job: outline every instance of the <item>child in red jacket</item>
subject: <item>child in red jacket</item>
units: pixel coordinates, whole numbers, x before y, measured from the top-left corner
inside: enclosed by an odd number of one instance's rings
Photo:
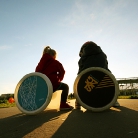
[[[53,86],[53,92],[55,92],[57,90],[62,90],[61,99],[60,110],[65,110],[72,109],[74,108],[66,103],[67,102],[67,98],[69,90],[69,89],[68,85],[62,82],[60,81],[62,81],[64,77],[65,71],[62,65],[59,61],[56,60],[56,51],[52,49],[48,46],[44,48],[42,58],[41,57],[40,61],[37,66],[35,72],[39,72],[45,74],[50,80]]]

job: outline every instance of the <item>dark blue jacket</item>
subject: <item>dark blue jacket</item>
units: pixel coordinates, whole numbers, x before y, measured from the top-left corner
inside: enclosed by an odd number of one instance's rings
[[[79,69],[78,74],[83,71],[83,70],[88,68],[91,67],[100,67],[105,69],[109,71],[111,71],[108,68],[108,63],[106,54],[105,54],[99,46],[91,44],[87,44],[86,46],[83,46],[83,50],[81,47],[82,54],[80,59],[78,63],[79,67]]]

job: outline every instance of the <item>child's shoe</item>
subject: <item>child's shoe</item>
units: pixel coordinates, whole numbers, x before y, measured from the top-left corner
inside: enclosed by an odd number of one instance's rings
[[[76,99],[75,104],[75,109],[81,109],[81,106],[77,101]]]
[[[119,107],[120,105],[118,101],[116,101],[116,103],[112,106],[115,107]]]
[[[71,110],[75,107],[71,106],[65,102],[61,102],[60,106],[60,110]]]

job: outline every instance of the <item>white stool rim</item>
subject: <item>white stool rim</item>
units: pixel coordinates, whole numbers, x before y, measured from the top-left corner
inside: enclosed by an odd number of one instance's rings
[[[80,104],[81,105],[85,108],[92,111],[97,112],[103,111],[107,109],[108,109],[113,106],[113,105],[116,101],[118,97],[119,91],[119,87],[117,82],[113,74],[112,74],[108,71],[105,69],[98,67],[92,67],[88,68],[84,70],[79,74],[78,75],[75,80],[73,88],[74,90],[74,95],[76,99]],[[106,74],[111,78],[114,83],[115,87],[115,93],[114,97],[110,103],[103,107],[97,108],[96,108],[89,106],[82,102],[78,94],[77,85],[79,81],[83,74],[87,73],[89,71],[100,71]]]
[[[47,76],[41,73],[37,72],[31,72],[33,73],[26,74],[18,83],[15,89],[14,95],[15,101],[15,102],[19,110],[24,113],[29,115],[33,115],[38,113],[42,111],[47,107],[50,102],[52,98],[53,91],[53,87],[51,82]],[[32,76],[38,76],[42,78],[46,82],[48,89],[48,93],[47,98],[44,104],[39,108],[35,110],[31,111],[26,110],[19,104],[18,97],[18,91],[23,81],[29,77],[30,77]]]

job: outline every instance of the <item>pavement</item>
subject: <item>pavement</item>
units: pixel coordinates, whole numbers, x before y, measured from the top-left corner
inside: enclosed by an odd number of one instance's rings
[[[105,111],[96,113],[91,111],[88,111],[82,107],[81,110],[74,109],[71,111],[64,111],[50,110],[46,110],[36,115],[26,115],[21,112],[17,107],[4,108],[0,108],[0,138],[138,138],[138,99],[120,99],[118,100],[121,106],[117,108],[112,107],[109,109]],[[69,100],[70,104],[74,106],[74,100]]]

